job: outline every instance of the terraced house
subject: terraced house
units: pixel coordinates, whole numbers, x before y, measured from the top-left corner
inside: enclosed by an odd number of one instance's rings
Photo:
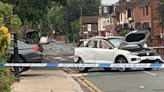
[[[160,4],[160,0],[119,0],[116,4],[112,5],[104,5],[100,6],[99,15],[98,19],[96,19],[96,20],[98,24],[98,29],[97,34],[104,36],[108,36],[110,32],[113,35],[120,35],[118,34],[124,30],[135,29],[141,30],[139,29],[146,29],[150,30],[150,36],[148,42],[149,46],[163,46],[164,44],[164,34],[160,21],[160,7],[159,9]],[[161,49],[156,50],[160,53],[164,53],[164,50],[162,49]],[[104,13],[105,12],[107,13]],[[96,28],[97,30],[97,27]]]
[[[120,25],[123,29],[131,28],[136,29],[146,29],[150,30],[150,36],[148,42],[149,45],[152,46],[160,46],[164,45],[164,31],[163,33],[162,28],[160,22],[160,12],[159,14],[160,9],[159,8],[160,4],[160,0],[131,0],[127,1],[125,0],[121,0],[116,4],[118,4],[116,8],[118,16],[118,24],[116,25]],[[162,49],[158,49],[158,52],[163,53],[164,53],[164,51]],[[132,19],[132,21],[129,21],[129,19]],[[122,31],[120,30],[122,29],[118,30],[116,31]]]

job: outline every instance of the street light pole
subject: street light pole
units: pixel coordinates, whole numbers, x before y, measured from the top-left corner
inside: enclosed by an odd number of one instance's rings
[[[133,27],[132,22],[134,21],[133,18],[129,17],[128,19],[130,23],[130,31],[133,31]]]

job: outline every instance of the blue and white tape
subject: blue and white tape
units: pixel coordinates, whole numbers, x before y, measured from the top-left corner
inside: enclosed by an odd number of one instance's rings
[[[5,64],[0,64],[1,67],[45,67],[54,68],[58,68],[71,67],[69,68],[78,67],[84,67],[99,68],[119,68],[123,67],[126,68],[164,68],[164,64],[160,63],[162,64],[158,63],[160,64],[154,63],[147,63],[131,64],[123,64],[125,63],[121,64],[120,63],[118,64],[110,64],[106,63],[94,64],[85,64],[69,63],[7,63]]]

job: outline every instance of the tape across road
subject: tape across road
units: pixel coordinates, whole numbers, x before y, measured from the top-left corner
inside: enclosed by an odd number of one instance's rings
[[[89,63],[85,64],[71,63],[6,63],[4,64],[0,64],[0,67],[45,67],[54,68],[58,68],[71,67],[69,68],[73,67],[71,68],[76,67],[84,67],[99,68],[122,68],[120,67],[129,68],[164,68],[164,64],[162,63],[145,63],[133,64],[129,64],[121,63],[123,64],[119,63],[115,64],[104,63],[96,64],[92,63],[94,64]]]

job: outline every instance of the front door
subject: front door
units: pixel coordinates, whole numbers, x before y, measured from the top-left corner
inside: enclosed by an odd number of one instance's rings
[[[96,62],[101,63],[114,63],[114,59],[113,61],[114,57],[113,52],[114,54],[112,46],[106,41],[104,40],[100,40],[98,43],[98,47],[99,48],[95,49],[95,55],[94,53],[95,60]]]

